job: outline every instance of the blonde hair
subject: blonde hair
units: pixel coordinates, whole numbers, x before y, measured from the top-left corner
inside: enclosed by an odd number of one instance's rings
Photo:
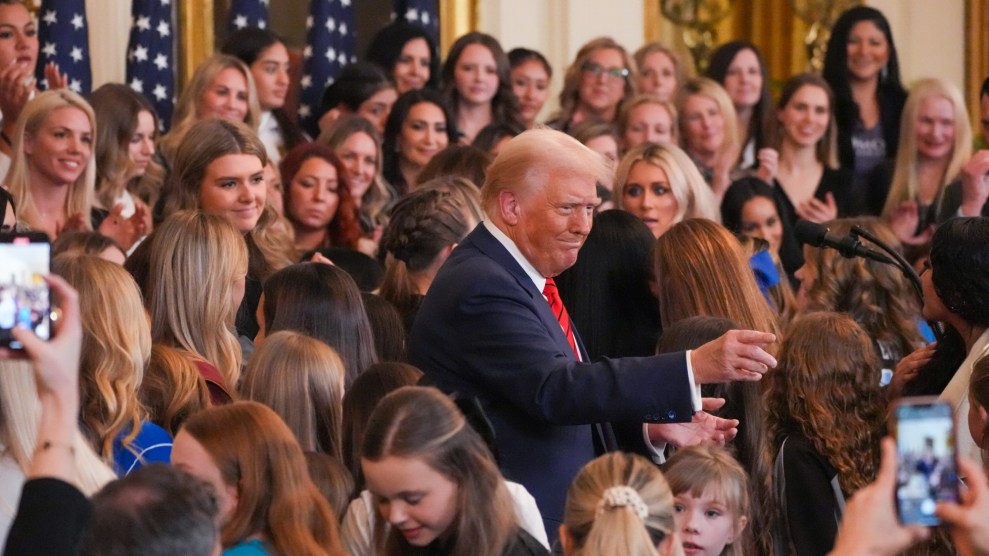
[[[937,211],[939,212],[945,186],[960,175],[961,167],[971,158],[973,137],[967,109],[961,91],[954,85],[942,79],[931,78],[922,80],[911,89],[901,116],[901,126],[895,168],[887,198],[882,213],[883,217],[888,218],[902,201],[917,199],[919,193],[918,164],[917,150],[918,146],[916,130],[921,106],[925,100],[935,97],[940,97],[947,100],[954,106],[954,142],[949,161],[944,174],[938,184],[938,190],[934,200]]]
[[[114,461],[114,441],[126,431],[122,444],[125,449],[135,451],[132,444],[139,432],[146,413],[138,398],[138,392],[151,349],[151,334],[140,291],[130,274],[120,266],[92,255],[82,256],[60,255],[53,260],[53,271],[61,276],[79,292],[83,332],[80,374],[82,422],[95,448],[109,465]]]
[[[141,401],[148,413],[149,420],[162,427],[174,437],[178,432],[182,424],[187,418],[210,405],[210,392],[206,381],[190,358],[175,348],[161,344],[157,344],[152,346],[151,355],[139,393]]]
[[[295,434],[304,451],[322,452],[341,461],[342,404],[345,367],[337,352],[322,341],[291,331],[280,331],[266,337],[251,357],[244,374],[241,392],[244,399],[260,402],[275,411]]]
[[[743,467],[725,448],[702,444],[677,450],[663,467],[663,472],[675,497],[687,493],[696,498],[702,497],[706,493],[728,509],[733,526],[734,538],[722,552],[722,556],[742,556],[753,552],[747,545],[749,541],[744,524],[739,528],[741,518],[747,518],[750,512],[749,489],[749,480]]]
[[[679,120],[680,137],[685,150],[689,151],[688,139],[686,131],[687,125],[686,103],[691,96],[703,96],[715,102],[724,121],[724,143],[721,147],[718,154],[734,153],[742,141],[742,136],[738,126],[737,114],[732,100],[722,85],[712,79],[701,77],[696,77],[685,82],[679,91],[677,98],[677,107],[680,115]]]
[[[247,248],[238,230],[223,217],[196,211],[180,211],[167,218],[155,232],[149,268],[148,305],[151,316],[153,341],[181,349],[214,365],[226,381],[227,388],[233,389],[238,381],[242,356],[240,346],[232,330],[237,309],[231,302],[234,283],[246,276],[248,263]]]
[[[703,218],[717,222],[721,221],[719,206],[710,187],[704,180],[696,166],[687,154],[677,146],[645,143],[629,150],[619,163],[616,173],[614,203],[617,208],[623,208],[623,195],[625,186],[632,168],[637,162],[644,162],[662,169],[666,175],[672,193],[678,204],[674,224],[689,218]]]
[[[189,133],[193,124],[201,120],[198,114],[198,108],[203,95],[222,71],[226,69],[235,69],[243,75],[246,81],[248,94],[248,111],[243,123],[256,132],[260,121],[260,107],[255,85],[250,69],[238,58],[223,54],[214,54],[202,62],[196,69],[193,75],[185,86],[175,106],[171,130],[160,142],[161,150],[167,160],[171,160],[179,145]]]
[[[657,554],[657,545],[669,536],[676,535],[673,494],[668,483],[655,465],[638,455],[619,452],[612,452],[599,457],[585,465],[568,489],[563,519],[565,533],[575,545],[572,554],[593,556],[621,554],[631,556],[653,556]],[[608,492],[625,486],[635,492],[630,505],[615,505],[605,501]],[[674,541],[674,554],[683,554],[679,542]]]
[[[584,65],[590,56],[599,50],[608,49],[618,51],[622,57],[623,65],[630,72],[625,81],[623,98],[628,98],[636,92],[635,83],[634,67],[626,49],[611,37],[604,36],[593,39],[582,46],[577,53],[572,63],[567,69],[564,75],[563,86],[559,96],[560,110],[556,118],[563,122],[564,127],[568,126],[580,103],[579,90]]]
[[[5,455],[14,461],[22,472],[26,473],[30,466],[36,446],[39,421],[41,417],[41,406],[36,389],[34,373],[30,363],[26,361],[0,359],[0,444]],[[78,430],[73,445],[75,449],[75,475],[73,483],[87,496],[93,495],[107,483],[117,478],[115,474],[93,450],[90,444]]]
[[[363,197],[361,205],[361,212],[369,217],[373,223],[381,225],[387,224],[388,216],[388,210],[395,200],[395,192],[388,186],[383,177],[383,161],[382,142],[379,131],[369,121],[359,115],[348,115],[340,118],[320,133],[316,142],[329,146],[340,157],[339,150],[346,141],[352,136],[359,133],[365,133],[375,145],[376,153],[375,173],[368,190]]]
[[[646,93],[640,93],[624,101],[619,108],[617,120],[617,133],[621,141],[624,141],[624,137],[629,125],[629,120],[634,109],[647,104],[654,104],[666,110],[670,117],[672,142],[676,144],[679,140],[678,115],[676,107],[673,102],[661,100],[656,94]]]
[[[17,219],[19,226],[40,228],[40,218],[31,193],[32,181],[29,161],[24,149],[25,140],[37,134],[53,112],[60,109],[73,108],[82,111],[87,117],[91,127],[91,136],[95,139],[97,131],[96,120],[92,107],[79,95],[67,89],[59,89],[40,93],[27,103],[18,118],[14,133],[10,168],[5,179],[6,187],[17,203]],[[93,157],[95,150],[86,162],[86,167],[74,183],[69,185],[64,208],[68,218],[76,214],[82,215],[81,223],[84,230],[91,230],[90,214],[95,198],[95,183],[96,171]]]
[[[481,206],[489,216],[495,214],[498,196],[504,191],[510,191],[520,195],[526,195],[541,190],[550,180],[568,176],[592,177],[599,184],[608,183],[612,178],[610,166],[604,158],[573,138],[559,131],[546,128],[535,128],[527,130],[508,141],[502,148],[499,154],[488,168],[485,182],[481,190]]]

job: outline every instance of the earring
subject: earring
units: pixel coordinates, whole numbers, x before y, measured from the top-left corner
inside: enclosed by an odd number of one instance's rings
[[[880,82],[885,82],[888,78],[889,69],[888,68],[888,63],[882,67],[882,68],[880,72]]]

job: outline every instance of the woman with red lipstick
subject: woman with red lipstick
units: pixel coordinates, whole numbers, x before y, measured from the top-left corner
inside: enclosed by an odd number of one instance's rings
[[[548,554],[546,548],[520,526],[509,491],[487,446],[450,398],[433,388],[404,387],[384,397],[371,415],[364,433],[361,464],[367,487],[376,502],[380,519],[390,527],[375,527],[374,542],[379,555],[429,554],[448,556],[522,556]]]
[[[461,135],[461,143],[471,144],[478,132],[491,123],[501,123],[510,125],[521,131],[527,127],[521,115],[518,102],[511,87],[509,61],[497,39],[484,33],[473,32],[462,36],[453,44],[442,69],[443,93],[456,118],[456,126]]]
[[[896,157],[900,132],[900,120],[907,94],[900,80],[898,59],[889,23],[881,12],[872,7],[856,6],[843,13],[835,23],[828,43],[822,74],[835,94],[834,111],[838,129],[837,140],[838,156],[842,167],[853,173],[853,181],[847,192],[848,202],[842,202],[852,208],[850,215],[863,213],[877,215],[882,211],[885,196],[870,194],[870,174],[886,161]]]
[[[307,143],[296,147],[287,153],[280,166],[281,173],[285,184],[284,195],[284,211],[293,228],[296,250],[301,253],[332,247],[355,248],[360,237],[359,211],[352,198],[345,169],[330,147],[314,143]]]
[[[97,203],[105,209],[111,209],[118,204],[123,204],[122,216],[131,217],[140,206],[145,216],[146,227],[150,230],[150,211],[144,201],[138,197],[138,189],[154,195],[148,200],[152,203],[156,200],[163,178],[163,170],[154,160],[158,127],[158,119],[153,107],[147,99],[126,85],[110,83],[102,86],[90,95],[89,100],[99,124],[95,149]]]
[[[717,202],[692,161],[682,150],[675,146],[645,143],[630,150],[623,158],[616,171],[616,190],[615,199],[617,207],[627,211],[642,219],[655,237],[659,237],[675,224],[689,218],[704,218],[720,222]]]
[[[913,86],[903,111],[898,152],[889,193],[883,211],[883,217],[888,219],[899,239],[906,244],[921,244],[929,241],[937,215],[941,212],[941,206],[947,184],[959,178],[962,168],[971,156],[972,132],[963,96],[957,87],[941,79],[925,79]]]
[[[176,436],[172,454],[172,464],[213,486],[219,508],[218,520],[224,553],[231,556],[344,556],[334,512],[310,478],[303,451],[291,430],[274,411],[259,403],[245,401],[225,406],[206,409],[189,418]]]
[[[434,155],[449,145],[457,143],[457,134],[452,116],[440,94],[428,89],[421,89],[402,94],[393,106],[386,125],[383,145],[384,159],[383,175],[400,196],[416,185],[419,171],[431,160]]]
[[[549,96],[549,88],[552,75],[552,68],[544,56],[539,52],[524,48],[515,48],[508,53],[509,62],[511,66],[511,81],[513,91],[519,102],[521,115],[528,128],[533,127]]]
[[[258,134],[265,146],[270,159],[277,166],[282,156],[290,149],[307,139],[284,108],[290,82],[290,59],[284,40],[269,30],[249,27],[230,34],[220,52],[236,57],[249,67],[255,85],[260,112],[258,123]]]
[[[756,46],[746,41],[732,41],[719,47],[711,56],[706,76],[724,86],[735,108],[741,145],[740,164],[741,168],[757,168],[756,175],[765,181],[771,181],[776,171],[778,154],[770,144],[775,123],[769,87],[769,75],[764,58]]]
[[[129,247],[141,234],[141,219],[136,215],[128,219],[120,215],[121,207],[117,207],[110,215],[94,207],[95,166],[92,162],[95,120],[92,108],[82,97],[68,90],[60,89],[39,94],[24,107],[15,130],[13,161],[4,185],[15,200],[19,225],[47,233],[53,240],[66,230],[96,230],[118,242],[123,247]]]
[[[611,37],[599,37],[583,45],[565,74],[563,88],[559,96],[560,111],[548,125],[556,129],[569,133],[574,126],[588,120],[599,120],[614,123],[620,103],[634,94],[634,89],[631,60],[626,50]]]

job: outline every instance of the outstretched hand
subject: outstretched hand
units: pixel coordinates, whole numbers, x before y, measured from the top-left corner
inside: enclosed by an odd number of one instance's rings
[[[726,419],[715,416],[707,412],[715,410],[724,405],[725,400],[720,398],[702,398],[703,411],[696,412],[689,423],[655,424],[648,424],[649,439],[655,444],[664,442],[678,448],[702,444],[712,443],[721,446],[730,441],[737,435],[739,421],[735,419]]]
[[[690,353],[694,377],[697,384],[723,383],[738,380],[759,381],[767,370],[776,366],[777,362],[764,348],[776,340],[774,334],[748,330],[731,330],[720,337],[703,345]]]

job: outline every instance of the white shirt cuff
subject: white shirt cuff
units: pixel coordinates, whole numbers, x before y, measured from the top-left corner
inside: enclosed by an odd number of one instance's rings
[[[700,386],[696,384],[691,359],[691,354],[692,350],[687,350],[685,354],[686,358],[687,376],[692,395],[692,401],[694,412],[702,411],[701,391]]]

